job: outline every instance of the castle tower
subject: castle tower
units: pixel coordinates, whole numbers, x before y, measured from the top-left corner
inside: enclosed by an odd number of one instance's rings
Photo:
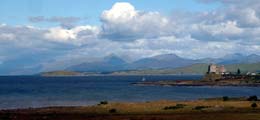
[[[222,78],[222,74],[219,74],[224,71],[225,71],[224,66],[219,67],[215,64],[210,64],[208,67],[208,71],[206,75],[204,76],[203,80],[207,81],[211,81],[220,80]]]
[[[209,67],[209,73],[217,73],[218,72],[217,67],[215,64],[211,64]]]
[[[219,69],[219,71],[222,75],[223,74],[227,71],[226,70],[224,66],[223,64]]]

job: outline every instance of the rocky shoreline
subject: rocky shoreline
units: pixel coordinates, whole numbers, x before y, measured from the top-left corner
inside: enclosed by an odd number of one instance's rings
[[[260,87],[260,83],[247,83],[243,81],[245,80],[230,80],[216,81],[212,82],[212,81],[193,80],[175,80],[173,81],[164,81],[148,82],[140,82],[132,83],[132,85],[145,86],[225,86],[242,87]]]

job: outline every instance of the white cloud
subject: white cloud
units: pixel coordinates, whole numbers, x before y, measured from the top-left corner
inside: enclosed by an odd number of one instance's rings
[[[259,0],[245,0],[241,1],[233,0],[198,0],[204,2],[210,2],[208,3],[214,2],[218,2],[222,3],[223,7],[214,11],[218,14],[216,14],[215,17],[219,16],[222,16],[223,19],[234,20],[236,20],[238,24],[238,26],[243,27],[259,27],[260,25],[260,12],[259,10],[260,4]],[[213,18],[210,19],[213,19],[214,17]]]
[[[227,22],[223,22],[214,24],[204,24],[206,23],[194,24],[192,25],[190,31],[189,29],[191,36],[199,40],[210,41],[216,41],[231,40],[235,40],[240,37],[242,33],[243,35],[244,29],[238,27],[236,21],[225,21]]]
[[[17,37],[13,34],[11,33],[0,33],[0,40],[13,40]]]
[[[259,26],[260,24],[260,20],[258,16],[257,15],[256,11],[253,9],[247,8],[245,9],[244,9],[240,11],[237,9],[235,10],[239,11],[240,16],[241,20],[241,22],[242,22],[247,25],[254,26]],[[235,12],[234,10],[233,12]]]
[[[46,38],[50,40],[65,41],[73,39],[76,39],[76,35],[73,31],[65,29],[58,27],[56,28],[51,28],[49,31],[49,32],[44,35],[45,37]]]
[[[208,32],[214,36],[219,35],[225,36],[225,35],[229,36],[227,35],[237,35],[242,33],[243,31],[244,30],[238,27],[237,28],[237,24],[236,21],[228,21],[224,23],[221,23],[213,25],[208,25],[202,26],[202,30],[203,29]]]
[[[98,37],[99,29],[97,27],[87,26],[79,26],[69,29],[65,29],[60,27],[50,28],[47,33],[44,34],[44,37],[49,40],[59,42],[69,43],[74,44],[80,45],[90,39],[96,39],[97,35]]]
[[[101,37],[106,38],[113,40],[124,41],[132,41],[139,38],[150,38],[162,36],[167,35],[168,35],[172,32],[168,30],[171,29],[170,24],[171,24],[169,20],[165,17],[161,15],[157,12],[144,12],[136,10],[135,9],[130,3],[115,3],[113,7],[109,10],[105,10],[102,14],[101,16],[102,26],[102,32]]]
[[[115,3],[113,6],[110,10],[106,10],[102,13],[101,18],[102,20],[106,20],[112,22],[116,22],[117,24],[117,22],[121,23],[119,22],[125,23],[127,21],[131,21],[134,17],[138,15],[138,11],[136,11],[134,5],[133,7],[130,3],[124,2],[120,2],[122,3]]]

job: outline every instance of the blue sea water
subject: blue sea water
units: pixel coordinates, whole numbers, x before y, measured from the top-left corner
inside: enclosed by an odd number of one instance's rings
[[[59,106],[70,106],[91,105],[96,104],[104,100],[116,102],[131,102],[138,101],[142,102],[147,101],[160,100],[164,99],[171,100],[191,100],[201,98],[215,97],[230,96],[246,96],[255,95],[260,96],[260,88],[258,87],[196,87],[186,87],[184,86],[180,87],[158,86],[137,86],[130,84],[134,82],[139,82],[145,77],[147,81],[170,80],[183,80],[188,79],[199,80],[202,76],[195,75],[185,76],[172,75],[172,76],[95,76],[73,77],[52,77],[30,76],[4,76],[0,77],[0,109],[10,109],[21,108],[36,107]]]

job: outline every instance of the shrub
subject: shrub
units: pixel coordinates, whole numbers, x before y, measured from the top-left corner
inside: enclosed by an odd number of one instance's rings
[[[229,97],[227,96],[223,96],[223,101],[228,101],[229,99]]]
[[[255,96],[251,96],[246,100],[251,101],[257,101],[258,100],[257,96],[253,95]]]
[[[110,109],[109,112],[110,113],[116,113],[117,111],[117,110],[113,108],[114,109]]]
[[[174,109],[172,110],[176,109],[179,109],[181,107],[173,106],[167,106],[163,109],[166,110]]]
[[[201,110],[205,108],[208,108],[208,106],[197,106],[194,108],[193,109],[197,110]]]
[[[183,104],[176,104],[176,106],[181,107],[185,107],[187,105]]]
[[[256,108],[257,106],[257,104],[256,103],[252,103],[251,106],[252,108]]]
[[[164,110],[168,110],[172,109],[173,110],[183,108],[187,105],[182,104],[178,104],[174,106],[168,106],[164,107]]]
[[[101,102],[97,105],[104,105],[108,104],[108,101],[99,101]]]

